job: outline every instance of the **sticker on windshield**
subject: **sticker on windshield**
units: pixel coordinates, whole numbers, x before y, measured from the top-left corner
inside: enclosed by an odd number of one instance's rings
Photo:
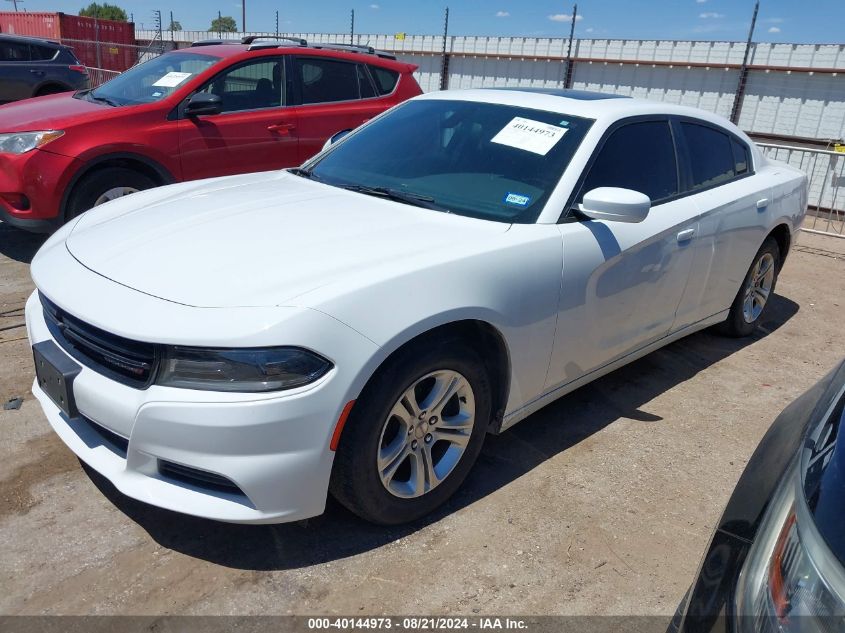
[[[520,117],[515,117],[500,131],[492,138],[491,142],[521,149],[545,156],[560,140],[568,130],[564,128]]]
[[[508,192],[505,197],[503,201],[505,203],[523,207],[528,205],[530,201],[530,196],[522,194]]]
[[[184,72],[177,72],[173,71],[168,73],[152,84],[153,86],[160,87],[176,87],[190,77],[192,73]]]

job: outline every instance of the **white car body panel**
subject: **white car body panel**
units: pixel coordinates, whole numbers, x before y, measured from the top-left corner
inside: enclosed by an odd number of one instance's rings
[[[146,389],[129,388],[83,366],[73,385],[79,411],[94,423],[129,440],[125,458],[98,444],[89,428],[65,417],[36,383],[32,386],[52,426],[73,451],[130,496],[166,508],[225,521],[262,523],[306,518],[323,511],[334,454],[328,445],[345,404],[357,398],[369,379],[390,354],[422,333],[463,320],[483,321],[501,334],[509,359],[507,397],[500,429],[507,428],[559,396],[669,342],[724,319],[756,251],[774,227],[785,224],[791,236],[800,226],[806,207],[806,177],[790,167],[767,161],[751,143],[755,173],[721,186],[652,207],[643,223],[595,221],[558,222],[591,155],[608,128],[623,118],[648,114],[692,116],[725,128],[752,143],[722,118],[689,108],[625,99],[584,101],[515,91],[472,90],[424,95],[417,98],[491,101],[593,118],[594,122],[535,224],[505,224],[437,212],[343,190],[283,172],[269,172],[186,183],[138,193],[98,207],[60,230],[39,250],[31,269],[38,291],[67,312],[104,331],[130,339],[161,344],[218,347],[296,346],[312,350],[331,360],[335,368],[311,385],[283,392],[254,394],[195,391],[153,385]],[[158,458],[225,476],[241,488],[241,497],[178,485],[157,473]],[[36,292],[27,303],[27,325],[31,343],[52,339]]]

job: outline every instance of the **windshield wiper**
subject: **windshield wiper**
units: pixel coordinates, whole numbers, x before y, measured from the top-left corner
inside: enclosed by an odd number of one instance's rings
[[[90,100],[105,103],[110,106],[115,107],[119,107],[120,105],[119,103],[109,98],[95,95],[93,92],[88,92],[85,96]]]
[[[302,177],[309,179],[313,179],[318,180],[318,179],[310,170],[299,167],[291,168],[287,170],[290,173]]]
[[[435,202],[433,197],[384,187],[374,187],[362,185],[337,185],[340,187],[347,190],[353,191],[367,195],[382,197],[393,201],[400,202],[414,206],[430,209],[447,213],[451,213],[451,210]]]

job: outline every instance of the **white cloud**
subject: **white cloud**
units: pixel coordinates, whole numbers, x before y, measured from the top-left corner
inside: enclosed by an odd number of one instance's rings
[[[768,29],[769,34],[770,33],[780,33],[781,31],[781,29],[779,27],[773,26]]]
[[[555,14],[547,16],[549,20],[557,22],[571,22],[572,18],[572,14]],[[579,14],[576,17],[576,22],[582,20],[583,16]]]
[[[784,18],[776,17],[772,17],[774,18],[769,18],[765,20],[764,21],[768,23],[777,24],[782,23],[784,22]]]
[[[376,4],[370,4],[369,7],[374,10],[378,10],[380,7],[380,5]]]
[[[503,18],[504,17],[509,17],[510,13],[507,11],[500,11],[496,12],[495,17]]]
[[[707,2],[707,0],[697,0],[695,1],[699,4],[703,4]]]
[[[594,32],[594,28],[592,27],[590,27],[585,30],[586,33],[592,33]]]
[[[720,13],[714,12],[703,12],[699,14],[699,18],[704,19],[718,19],[723,18],[726,16]]]

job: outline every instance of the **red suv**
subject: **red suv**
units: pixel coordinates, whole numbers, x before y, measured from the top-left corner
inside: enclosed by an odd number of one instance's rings
[[[188,180],[296,166],[319,151],[330,136],[355,127],[396,104],[422,93],[412,74],[417,67],[370,48],[339,45],[309,46],[303,39],[286,43],[259,41],[250,37],[240,43],[200,42],[187,49],[170,52],[134,67],[95,89],[32,99],[0,107],[0,219],[28,230],[48,232],[85,210],[117,197],[159,185]]]

